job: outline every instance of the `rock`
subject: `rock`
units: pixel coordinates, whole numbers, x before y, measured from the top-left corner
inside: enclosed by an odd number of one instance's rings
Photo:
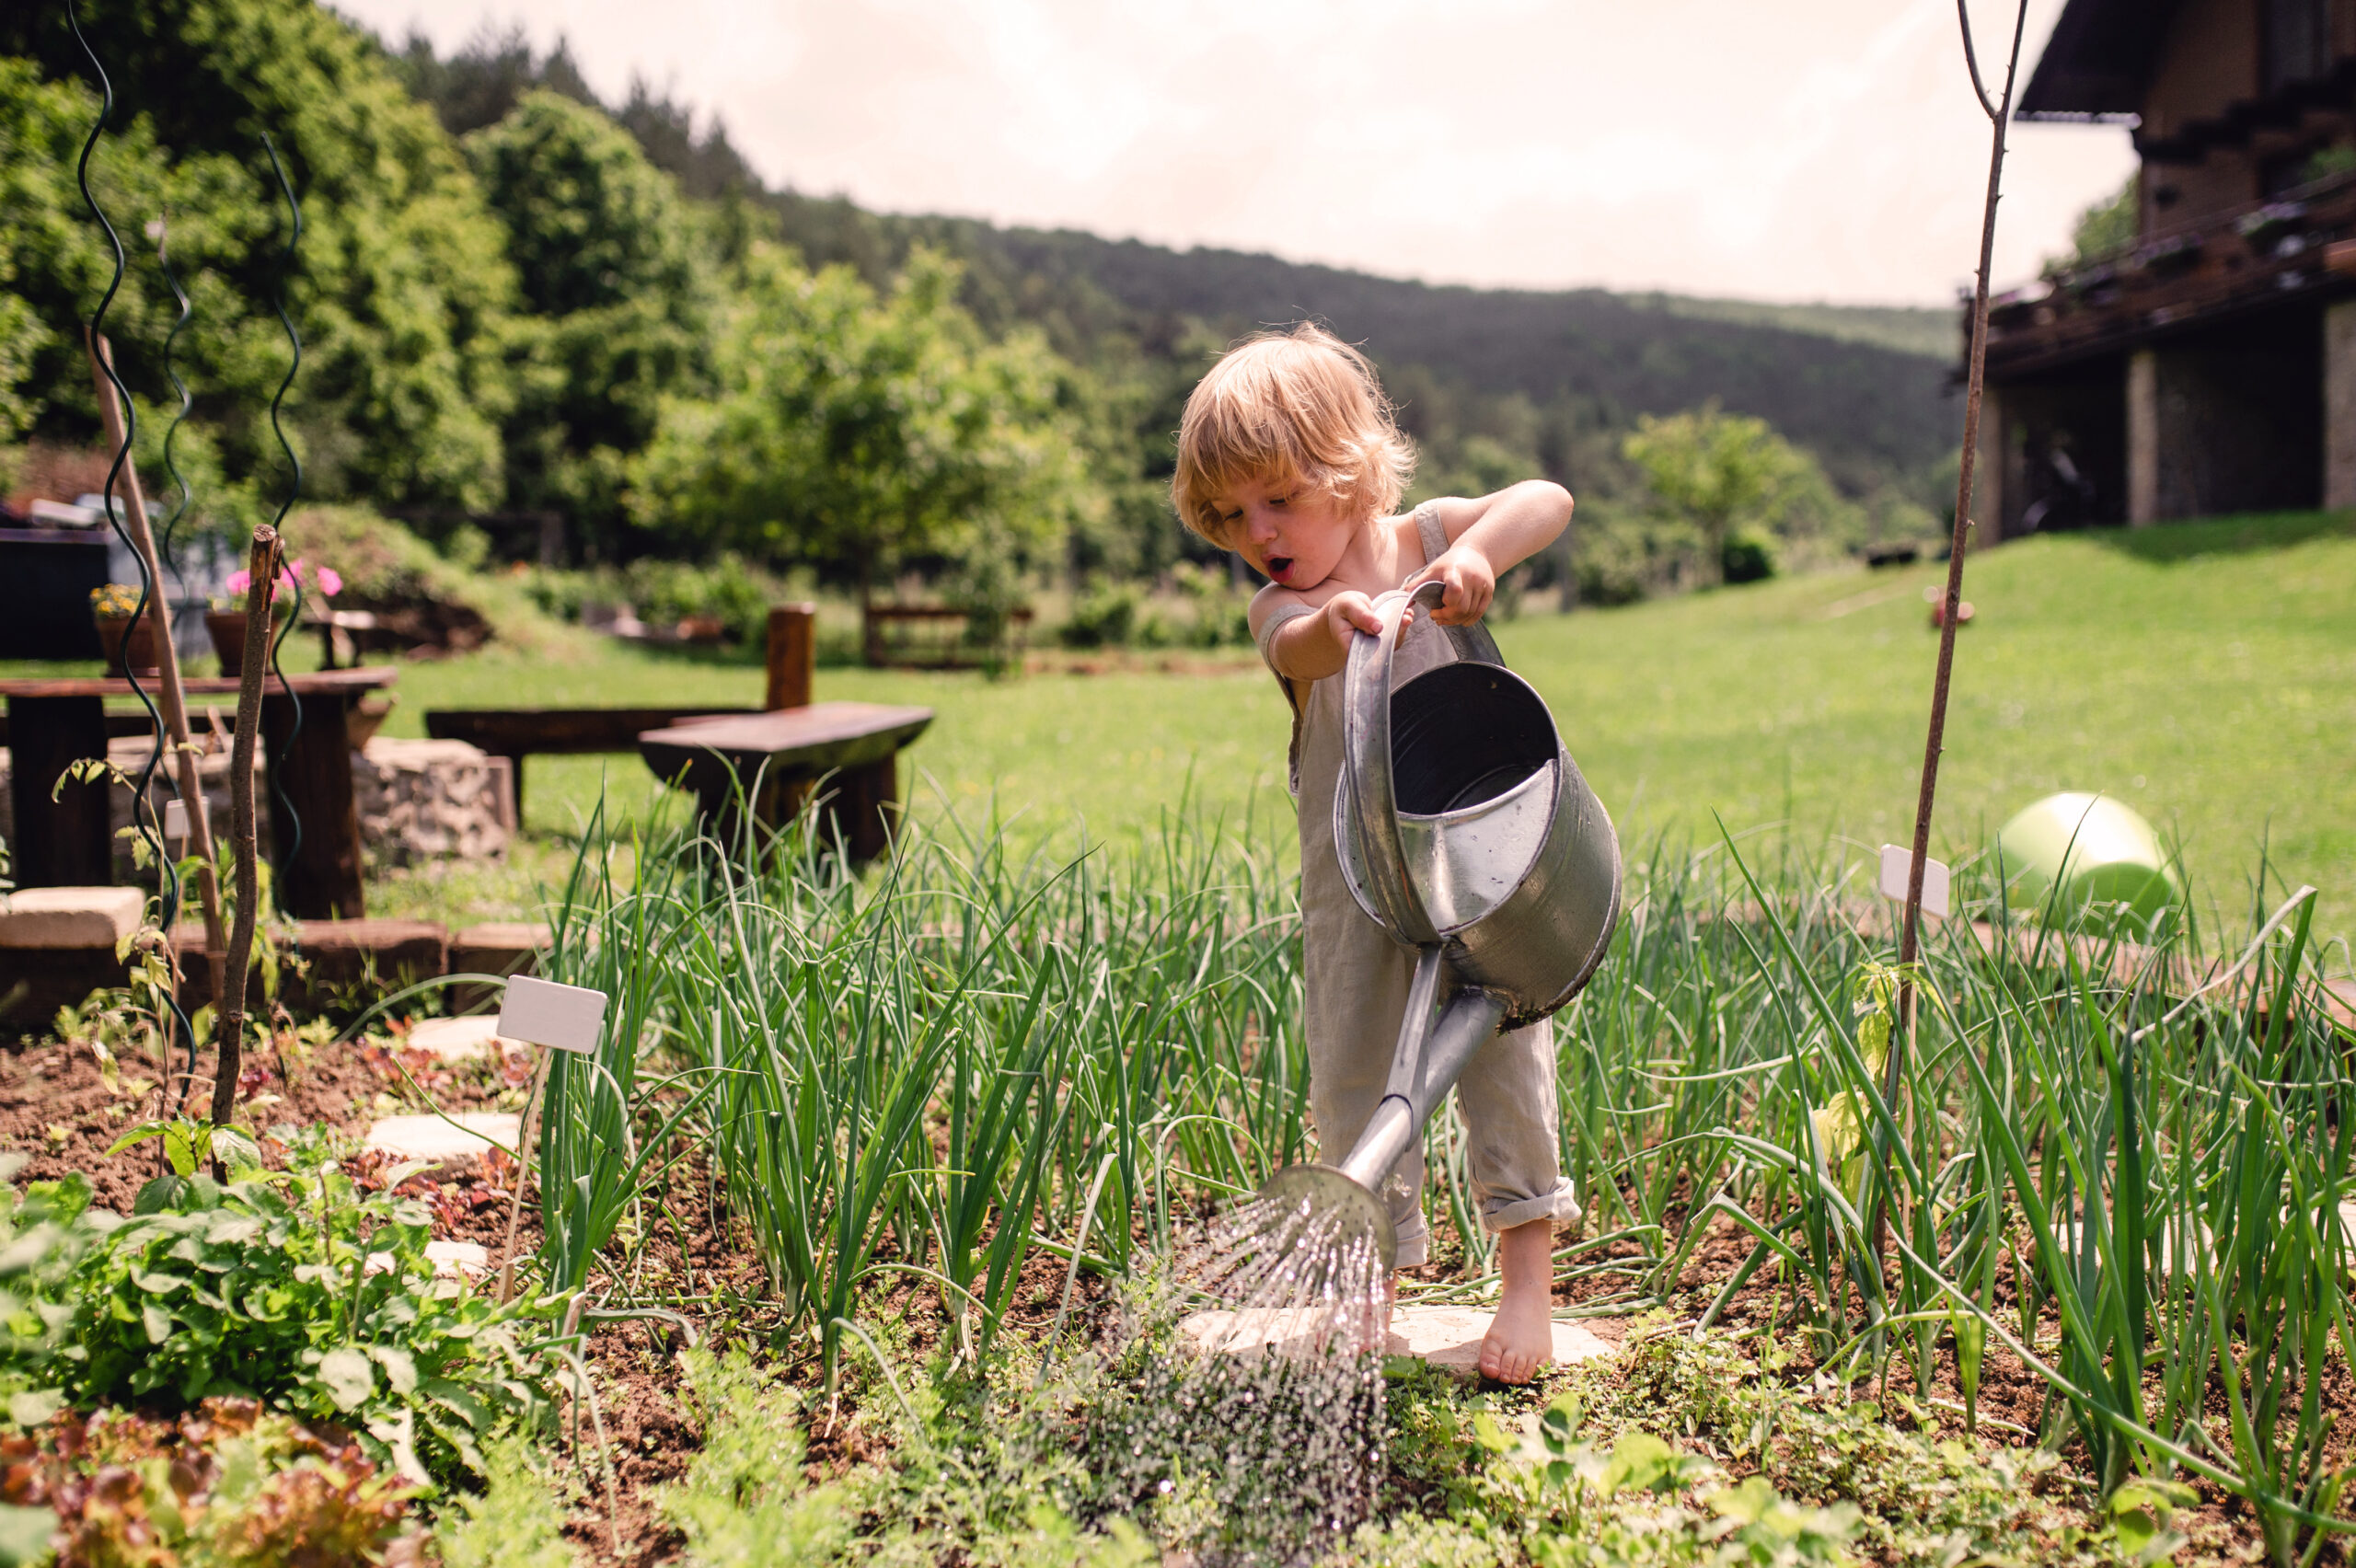
[[[423,1252],[437,1277],[456,1278],[478,1276],[488,1272],[491,1267],[487,1250],[479,1242],[435,1240],[427,1243]],[[379,1251],[369,1253],[365,1262],[365,1273],[371,1274],[391,1273],[396,1265],[392,1252]]]
[[[425,1161],[440,1166],[466,1167],[495,1146],[514,1149],[520,1136],[520,1115],[510,1113],[457,1113],[446,1118],[432,1115],[407,1115],[381,1119],[373,1125],[363,1147],[392,1154],[398,1159]]]
[[[1480,1308],[1403,1306],[1393,1314],[1392,1332],[1386,1348],[1392,1354],[1415,1355],[1432,1366],[1472,1376],[1477,1375],[1481,1343],[1493,1314]],[[1552,1323],[1553,1364],[1565,1365],[1611,1355],[1613,1348],[1580,1323],[1557,1320]]]
[[[141,888],[66,886],[26,889],[0,896],[0,948],[32,950],[102,950],[111,958],[117,942],[138,928],[144,910],[145,895]]]
[[[448,1061],[526,1050],[525,1044],[497,1035],[497,1015],[484,1014],[455,1018],[429,1019],[413,1023],[405,1042],[408,1048],[423,1051]]]
[[[68,887],[25,889],[0,898],[0,1016],[18,1029],[49,1020],[64,1007],[79,1004],[94,990],[128,985],[128,966],[117,954],[117,941],[138,928],[144,908],[144,894],[136,887]]]
[[[436,1274],[451,1277],[472,1276],[487,1273],[491,1266],[488,1250],[480,1243],[455,1240],[434,1240],[427,1243],[425,1256],[435,1264]]]
[[[1387,1354],[1415,1356],[1435,1366],[1469,1376],[1477,1376],[1481,1344],[1492,1314],[1478,1308],[1409,1305],[1397,1308],[1384,1348]],[[1281,1355],[1299,1355],[1311,1351],[1318,1320],[1307,1309],[1207,1311],[1186,1317],[1179,1325],[1182,1334],[1201,1352],[1256,1355],[1272,1348]],[[1611,1355],[1613,1347],[1579,1323],[1557,1320],[1552,1325],[1553,1340],[1553,1363],[1564,1365]]]

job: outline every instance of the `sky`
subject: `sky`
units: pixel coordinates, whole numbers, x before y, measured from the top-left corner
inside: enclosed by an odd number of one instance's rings
[[[485,27],[519,26],[543,50],[562,36],[599,94],[618,99],[637,75],[720,121],[767,182],[895,212],[946,213],[1170,244],[1226,247],[1445,283],[1550,288],[1590,285],[1785,301],[1948,306],[1976,263],[1990,138],[1963,67],[1953,0],[337,0],[339,8],[397,42],[414,28],[450,52]],[[2086,204],[2114,192],[2134,166],[2126,131],[2113,125],[2015,125],[1993,269],[1998,287],[2031,277]],[[2012,7],[1971,0],[1982,63],[1998,91]],[[2024,84],[2062,0],[2028,0]]]

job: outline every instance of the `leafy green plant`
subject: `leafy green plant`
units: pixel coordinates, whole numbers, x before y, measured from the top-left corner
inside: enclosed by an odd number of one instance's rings
[[[436,1273],[425,1252],[430,1216],[421,1204],[382,1193],[364,1193],[330,1164],[312,1172],[246,1173],[225,1185],[195,1172],[151,1182],[130,1219],[90,1207],[79,1178],[27,1195],[64,1218],[59,1237],[27,1236],[75,1252],[71,1273],[43,1272],[41,1296],[13,1313],[9,1374],[78,1406],[146,1400],[184,1406],[216,1398],[253,1398],[304,1419],[354,1425],[367,1452],[414,1482],[480,1463],[478,1437],[502,1418],[538,1421],[550,1409],[543,1352],[557,1302],[529,1297],[502,1306]]]

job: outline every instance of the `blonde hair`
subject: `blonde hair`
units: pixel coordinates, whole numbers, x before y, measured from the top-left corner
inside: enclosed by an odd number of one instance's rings
[[[1208,371],[1189,396],[1180,427],[1172,499],[1183,524],[1208,541],[1227,548],[1218,498],[1239,483],[1269,482],[1322,491],[1367,518],[1394,511],[1415,462],[1412,444],[1399,432],[1370,361],[1362,353],[1316,325],[1302,323],[1287,331],[1262,334],[1231,349]]]

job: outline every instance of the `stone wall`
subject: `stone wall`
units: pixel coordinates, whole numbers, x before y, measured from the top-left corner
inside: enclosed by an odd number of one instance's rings
[[[435,859],[493,859],[502,857],[516,825],[512,763],[461,741],[378,738],[354,757],[354,791],[364,851],[376,865],[403,866]]]

